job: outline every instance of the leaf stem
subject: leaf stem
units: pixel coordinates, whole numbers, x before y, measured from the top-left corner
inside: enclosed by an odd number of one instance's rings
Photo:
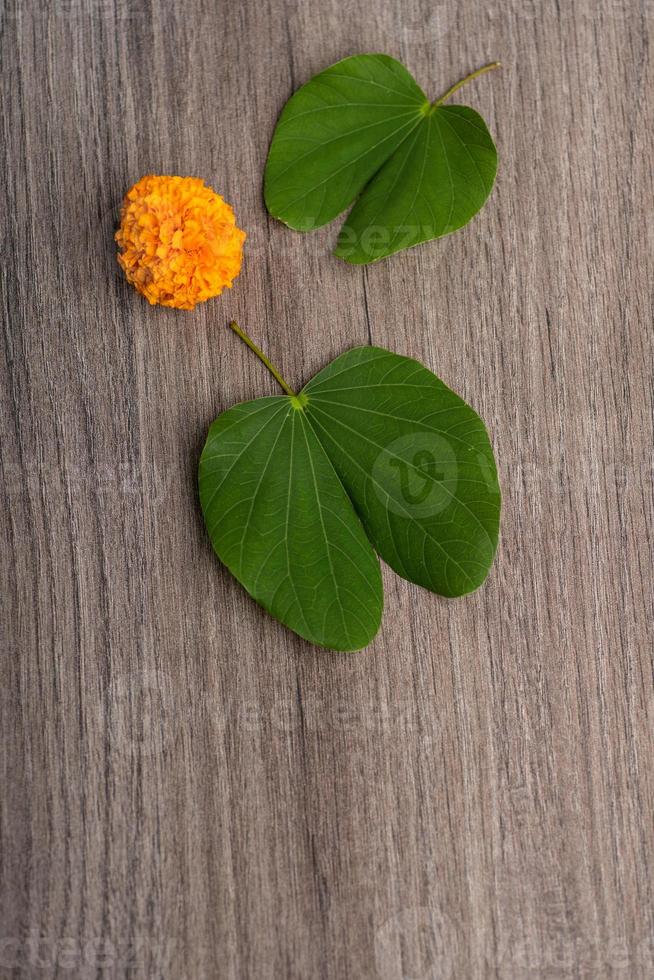
[[[242,328],[234,320],[228,325],[257,356],[267,368],[288,396],[295,397],[295,393],[285,381],[279,372],[260,348],[256,345]]]
[[[458,90],[464,85],[485,73],[496,68],[501,67],[501,62],[495,61],[484,66],[472,72],[448,89],[442,97],[432,103],[432,107],[435,108],[441,105]]]

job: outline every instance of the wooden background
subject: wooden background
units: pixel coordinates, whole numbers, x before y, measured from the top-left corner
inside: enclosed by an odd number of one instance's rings
[[[417,0],[208,2],[29,0],[1,8],[3,340],[0,349],[2,480],[1,838],[0,977],[126,977],[173,980],[380,980],[654,977],[654,743],[652,522],[653,12],[651,0]],[[297,387],[343,349],[368,340],[419,358],[476,407],[492,431],[505,495],[498,560],[484,589],[462,601],[443,601],[384,572],[387,610],[381,632],[367,652],[345,656],[313,649],[267,617],[216,561],[203,527],[196,492],[196,466],[209,422],[233,402],[275,391],[273,380],[225,326],[237,316]],[[465,89],[465,100],[486,116],[502,161],[496,189],[481,214],[458,234],[361,270],[329,257],[338,224],[306,238],[268,219],[260,197],[263,166],[277,113],[296,86],[341,56],[379,49],[402,59],[432,98],[478,65],[500,57],[505,67]],[[147,172],[200,175],[227,196],[249,236],[243,271],[232,292],[190,313],[150,308],[120,277],[111,236],[125,189]]]

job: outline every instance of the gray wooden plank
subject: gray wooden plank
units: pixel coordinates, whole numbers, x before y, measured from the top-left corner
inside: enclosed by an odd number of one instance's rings
[[[653,902],[652,417],[652,8],[650,0],[517,3],[335,2],[135,5],[121,0],[62,0],[45,4],[8,2],[0,13],[3,72],[3,339],[1,347],[3,601],[0,976],[182,978],[649,977],[654,974]],[[443,602],[385,572],[387,613],[378,639],[364,654],[340,655],[314,650],[266,617],[215,560],[202,525],[195,486],[196,463],[209,421],[235,401],[274,391],[272,380],[224,326],[237,317],[298,386],[344,348],[371,340],[422,360],[476,407],[489,424],[499,460],[505,500],[501,550],[486,587],[462,601]],[[362,270],[329,257],[337,226],[303,237],[267,219],[260,182],[275,117],[293,88],[345,54],[373,49],[399,56],[433,96],[483,61],[501,58],[505,67],[465,91],[465,99],[487,117],[501,154],[498,185],[482,213],[461,233]],[[128,186],[146,172],[199,174],[226,196],[249,234],[244,271],[231,292],[191,313],[152,309],[121,280],[111,240],[119,202]]]

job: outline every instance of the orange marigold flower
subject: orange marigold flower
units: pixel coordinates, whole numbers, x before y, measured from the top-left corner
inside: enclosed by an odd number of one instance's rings
[[[115,236],[120,249],[118,260],[128,279],[150,303],[190,310],[198,303],[220,294],[225,287],[230,287],[240,272],[243,242],[246,236],[236,225],[232,208],[200,178],[148,175],[139,180],[128,192],[122,205],[120,226]]]

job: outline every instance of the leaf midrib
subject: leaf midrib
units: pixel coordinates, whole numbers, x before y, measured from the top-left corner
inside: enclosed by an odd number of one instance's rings
[[[302,431],[306,446],[315,494],[330,572],[341,617],[344,632],[348,645],[352,645],[352,641],[346,625],[344,609],[342,601],[340,597],[340,587],[335,575],[332,559],[329,540],[327,535],[323,517],[322,506],[315,473],[311,448],[303,424]],[[327,606],[323,618],[322,631],[324,634],[326,619],[331,607]],[[302,413],[301,422],[304,423],[306,416],[304,410],[300,409]]]
[[[384,493],[389,500],[393,499],[395,503],[402,507],[411,523],[415,525],[425,538],[432,540],[433,542],[445,556],[447,560],[451,561],[462,573],[468,580],[474,588],[476,584],[469,574],[460,564],[459,562],[448,553],[440,542],[424,527],[420,525],[401,502],[395,498],[391,498],[386,488],[380,485],[371,475],[370,482],[377,486],[380,491]],[[360,463],[337,443],[339,447],[345,454],[361,471],[367,477],[368,475]],[[324,426],[317,420],[316,420],[322,429],[326,431]],[[390,518],[387,511],[387,519]],[[397,549],[395,545],[394,546],[397,553]]]
[[[321,401],[327,404],[369,414],[374,414],[384,418],[393,419],[413,425],[422,426],[429,431],[455,440],[472,451],[478,451],[478,447],[455,435],[451,435],[451,430],[438,428],[423,420],[409,418],[395,414],[391,415],[387,413],[365,407],[328,399],[318,394],[312,397],[311,402]],[[456,412],[461,406],[452,405],[438,410],[430,414],[429,418],[445,412]],[[459,421],[456,425],[462,424]],[[463,421],[471,421],[467,419]]]
[[[304,193],[285,204],[282,213],[286,213],[299,201],[314,193],[317,189],[331,180],[344,170],[354,165],[389,139],[397,135],[403,127],[399,126],[387,136],[345,164],[311,187]],[[392,159],[411,134],[424,119],[424,115],[420,113],[415,123],[407,132],[390,156],[386,158],[370,176],[364,185],[365,189],[388,161]],[[275,181],[279,178],[275,177]]]
[[[204,506],[208,510],[217,494],[222,488],[226,480],[230,475],[235,466],[240,460],[248,449],[270,423],[274,419],[279,415],[286,406],[281,405],[278,411],[273,413],[265,422],[246,445],[239,453],[225,474],[220,483]],[[264,412],[269,406],[266,406],[260,410]],[[250,418],[250,416],[243,416],[244,420]]]
[[[364,434],[349,426],[341,420],[330,414],[322,409],[322,413],[330,420],[335,422],[345,428],[356,436],[388,455],[404,462],[416,469],[415,466],[396,454],[389,451],[388,448],[377,443]],[[486,536],[492,549],[493,544],[488,531],[477,516],[463,500],[455,496],[442,482],[438,481],[428,473],[422,473],[428,478],[445,490],[450,498],[466,510]],[[349,455],[340,443],[338,443],[342,451]],[[336,441],[332,435],[333,442]],[[384,488],[377,484],[382,490]],[[438,434],[438,430],[433,430]],[[373,479],[371,474],[370,479]]]

